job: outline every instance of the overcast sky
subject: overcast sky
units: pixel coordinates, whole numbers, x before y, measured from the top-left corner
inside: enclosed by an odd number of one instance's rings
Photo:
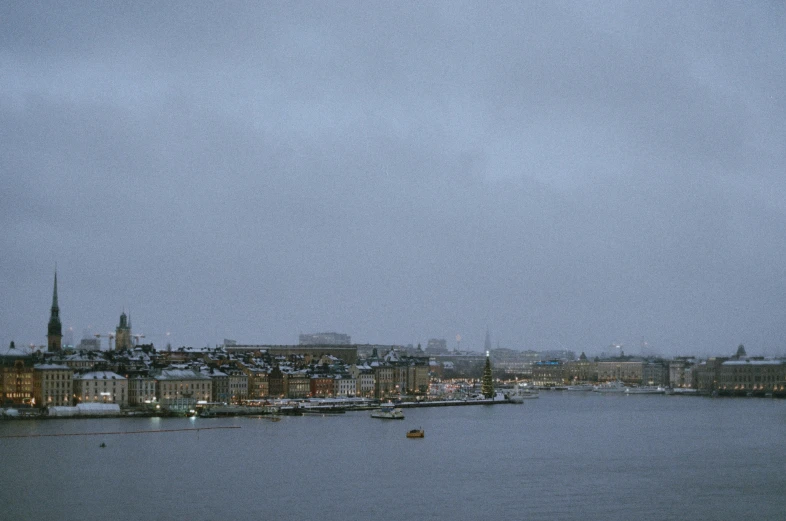
[[[78,342],[84,332],[113,332],[122,310],[131,311],[133,329],[157,345],[213,346],[228,337],[243,343],[296,344],[298,332],[339,331],[360,343],[425,344],[429,338],[447,338],[450,346],[481,350],[487,326],[494,345],[518,349],[569,349],[597,354],[616,341],[629,353],[732,354],[741,342],[753,356],[786,352],[786,8],[782,2],[312,2],[96,2],[0,2],[0,343],[44,344],[56,264],[62,322]]]

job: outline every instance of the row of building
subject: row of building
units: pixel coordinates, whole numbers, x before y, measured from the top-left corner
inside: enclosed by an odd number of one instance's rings
[[[676,388],[691,388],[702,392],[735,395],[782,393],[786,390],[786,362],[781,359],[765,359],[761,357],[748,357],[741,345],[734,356],[726,357],[713,357],[706,360],[698,360],[692,357],[679,357],[670,360],[620,356],[612,358],[591,360],[582,354],[577,360],[552,360],[535,362],[532,366],[532,382],[537,385],[552,386],[615,381],[620,381],[628,385],[662,386]]]
[[[430,371],[429,358],[401,356],[395,351],[358,361],[356,348],[345,346],[282,346],[274,347],[197,349],[183,348],[170,352],[157,353],[151,346],[139,346],[123,352],[74,352],[15,354],[0,357],[0,404],[7,406],[29,405],[39,407],[75,405],[81,403],[112,403],[124,407],[135,407],[153,404],[161,407],[184,406],[198,402],[239,403],[249,400],[320,397],[364,397],[382,399],[401,394],[424,394],[428,391]],[[335,356],[336,352],[348,356],[350,364]]]

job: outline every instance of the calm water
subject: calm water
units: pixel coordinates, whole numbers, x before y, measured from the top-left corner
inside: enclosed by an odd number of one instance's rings
[[[579,520],[695,520],[786,519],[786,401],[763,399],[721,399],[656,396],[616,396],[551,391],[521,405],[479,406],[405,410],[405,421],[375,420],[366,411],[333,416],[288,417],[277,423],[252,418],[19,421],[0,421],[0,435],[29,433],[122,431],[232,425],[241,429],[143,434],[0,439],[0,519],[215,519],[468,520],[486,519]],[[422,425],[426,439],[406,440],[405,431]]]

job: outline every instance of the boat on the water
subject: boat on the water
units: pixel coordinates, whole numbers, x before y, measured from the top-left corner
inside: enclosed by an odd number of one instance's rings
[[[516,385],[511,393],[506,395],[507,400],[512,403],[523,403],[524,400],[530,399],[534,399],[539,397],[538,391],[533,388],[528,387],[519,385]]]
[[[593,392],[606,393],[624,393],[628,388],[620,381],[613,381],[598,385],[594,386]]]
[[[697,389],[691,388],[672,388],[667,390],[666,394],[671,395],[696,396],[698,395]]]
[[[321,415],[328,415],[343,414],[347,411],[343,408],[331,407],[308,406],[300,408],[304,414]]]
[[[574,385],[568,386],[566,390],[568,391],[581,392],[585,392],[592,391],[594,390],[594,386],[590,384],[580,384],[578,385]]]
[[[389,402],[381,405],[380,409],[377,410],[371,413],[371,418],[386,419],[404,419],[404,415],[401,409],[396,407],[393,403]]]
[[[424,431],[421,427],[420,429],[413,429],[408,431],[406,435],[407,438],[424,438]]]
[[[638,387],[632,387],[626,388],[625,392],[632,395],[635,394],[665,394],[667,390],[663,387],[657,386],[642,386]]]

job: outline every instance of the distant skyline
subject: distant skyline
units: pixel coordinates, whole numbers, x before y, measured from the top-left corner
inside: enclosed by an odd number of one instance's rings
[[[717,2],[665,3],[398,2],[389,4],[303,2],[206,4],[139,2],[120,4],[10,1],[0,8],[0,343],[45,344],[54,269],[57,265],[62,326],[78,342],[83,330],[113,331],[123,310],[132,312],[134,330],[162,348],[169,332],[173,346],[216,345],[229,338],[248,343],[295,344],[299,333],[334,331],[350,334],[356,343],[415,344],[445,337],[450,348],[483,350],[487,326],[494,347],[598,353],[617,342],[635,354],[642,347],[662,355],[732,353],[741,342],[751,355],[782,355],[786,349],[786,101],[786,4]]]

